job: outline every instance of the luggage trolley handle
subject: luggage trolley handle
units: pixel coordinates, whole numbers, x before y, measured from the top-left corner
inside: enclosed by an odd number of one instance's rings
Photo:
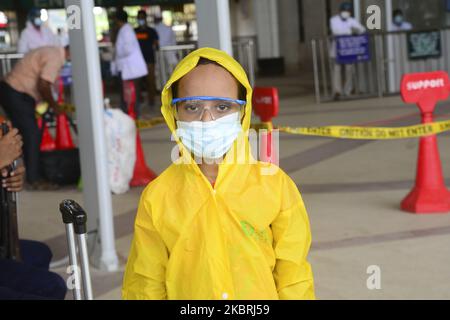
[[[77,245],[81,263],[81,273],[83,285],[84,300],[92,300],[93,298],[89,266],[89,260],[86,239],[86,234],[87,230],[86,225],[87,217],[86,213],[79,204],[72,200],[64,200],[60,205],[60,209],[64,223],[66,227],[69,255],[69,261],[71,266],[75,268],[74,273],[75,281],[76,285],[73,291],[75,300],[81,300],[81,292],[79,287],[80,281],[78,272],[79,268],[77,252]],[[75,233],[77,240],[75,243]]]

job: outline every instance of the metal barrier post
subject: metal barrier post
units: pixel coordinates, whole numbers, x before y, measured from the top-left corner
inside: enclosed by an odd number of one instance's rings
[[[162,90],[167,81],[165,64],[165,60],[164,51],[160,47],[159,53],[160,75],[161,85]]]
[[[316,103],[319,104],[321,103],[320,94],[320,85],[319,74],[317,56],[317,49],[316,40],[313,39],[311,43],[312,47],[313,64],[314,74],[314,83],[315,91]]]
[[[384,74],[382,68],[382,64],[380,64],[380,61],[384,61],[383,60],[381,52],[379,45],[381,36],[375,35],[374,44],[375,42],[374,48],[375,46],[375,68],[376,72],[377,88],[377,94],[380,99],[383,95],[383,90],[382,75]]]
[[[0,57],[2,68],[2,76],[6,76],[7,73],[6,70],[5,57],[7,56],[3,55],[0,55]]]
[[[253,56],[254,44],[252,40],[249,40],[247,48],[248,62],[248,69],[250,84],[253,86],[251,87],[255,86],[255,72]]]
[[[325,59],[324,54],[323,41],[321,40],[319,40],[319,47],[320,61],[323,81],[324,93],[325,96],[330,97],[329,91],[328,88],[328,83],[325,70]]]

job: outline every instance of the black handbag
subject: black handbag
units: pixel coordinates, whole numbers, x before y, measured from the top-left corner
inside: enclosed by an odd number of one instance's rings
[[[49,182],[61,185],[70,185],[78,183],[81,175],[81,171],[79,153],[79,148],[72,149],[45,151],[40,151],[40,169],[42,177]],[[43,117],[44,121],[50,122],[48,118]],[[72,126],[73,124],[70,118],[69,122]],[[73,129],[76,133],[76,128]]]
[[[79,154],[79,148],[74,149],[49,151],[44,151],[40,153],[41,175],[48,181],[60,185],[66,185],[77,184],[81,176],[81,172]]]

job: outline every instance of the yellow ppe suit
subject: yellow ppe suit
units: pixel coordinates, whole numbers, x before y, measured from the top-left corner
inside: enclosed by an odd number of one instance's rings
[[[249,150],[248,133],[251,117],[252,90],[244,70],[235,60],[222,51],[209,48],[203,48],[193,52],[180,62],[162,92],[162,113],[178,145],[181,163],[174,162],[156,179],[149,184],[142,194],[135,222],[135,231],[124,277],[122,293],[124,299],[174,299],[178,300],[243,299],[315,299],[312,270],[307,258],[311,242],[310,226],[306,210],[300,194],[294,182],[276,165],[255,161],[227,161],[234,153],[228,152],[219,167],[218,176],[214,186],[205,177],[187,149],[182,144],[176,133],[176,122],[171,104],[172,96],[171,86],[195,67],[201,57],[217,62],[231,73],[246,89],[246,104],[242,120],[243,131],[240,136],[244,142],[238,146],[239,137],[232,146],[238,150],[237,157],[241,157],[244,150]]]

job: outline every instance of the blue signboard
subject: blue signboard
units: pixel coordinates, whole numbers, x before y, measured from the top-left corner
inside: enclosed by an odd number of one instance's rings
[[[72,67],[70,63],[66,63],[61,70],[60,75],[63,81],[64,85],[64,86],[68,86],[72,84]]]
[[[371,58],[369,42],[369,37],[367,33],[362,35],[342,36],[335,37],[336,49],[336,57],[337,63],[342,64],[351,64],[355,63],[360,62],[370,61]]]

